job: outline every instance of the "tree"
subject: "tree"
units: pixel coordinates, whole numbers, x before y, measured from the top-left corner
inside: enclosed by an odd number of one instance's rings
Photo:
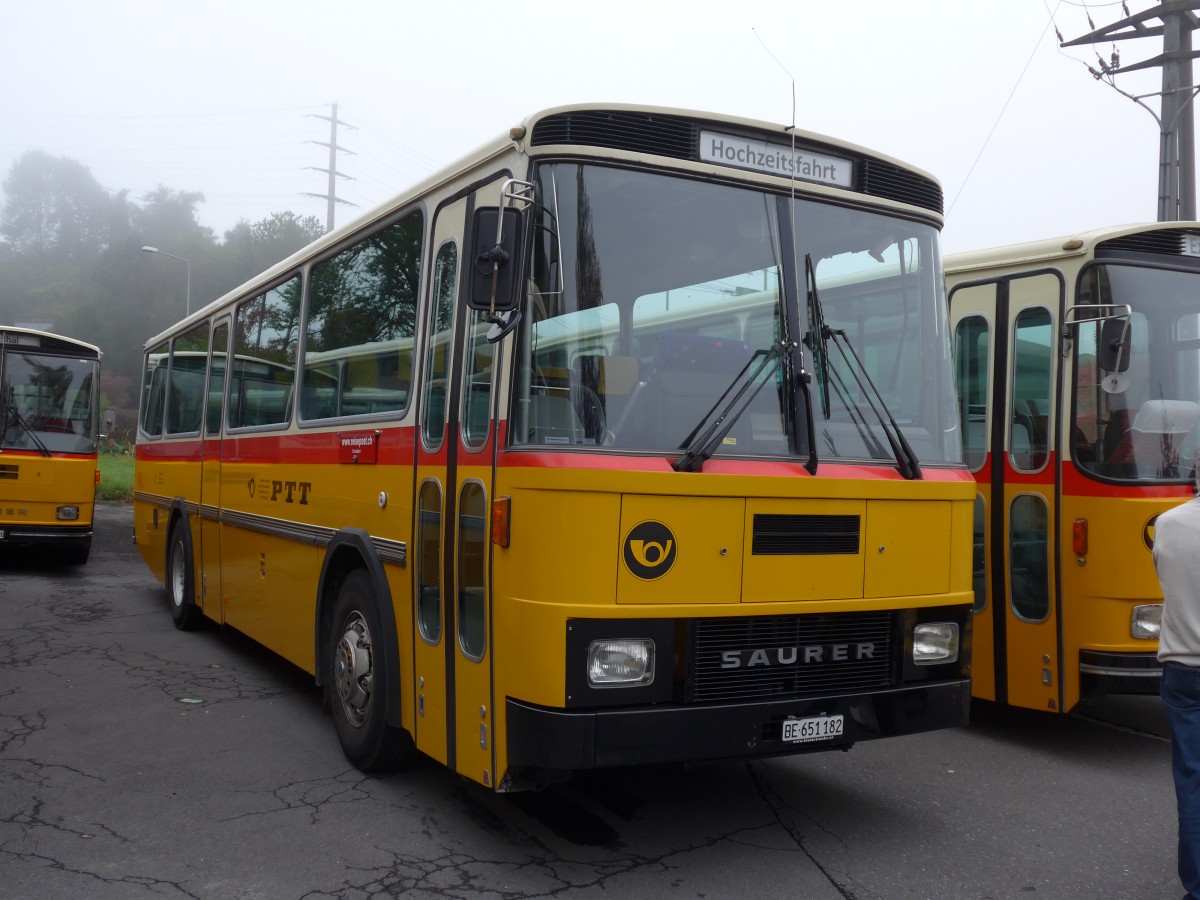
[[[131,220],[136,230],[164,245],[190,244],[197,240],[210,244],[216,243],[212,229],[200,226],[197,217],[196,206],[204,200],[203,193],[174,190],[161,185],[142,197],[142,205],[132,207]]]
[[[240,283],[269,268],[323,235],[324,230],[318,219],[312,216],[302,217],[289,211],[279,212],[252,224],[243,220],[224,234],[225,257],[238,275],[235,283]]]
[[[29,151],[17,160],[3,184],[6,200],[0,219],[0,231],[15,253],[25,255],[53,254],[61,259],[83,259],[103,249],[110,237],[114,204],[87,168],[74,160],[54,157],[42,151]]]

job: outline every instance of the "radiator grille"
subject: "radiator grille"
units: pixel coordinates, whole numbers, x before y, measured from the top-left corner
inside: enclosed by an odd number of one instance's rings
[[[689,702],[725,702],[741,700],[784,699],[836,695],[890,686],[893,682],[893,612],[883,611],[862,613],[698,619],[691,624],[689,666],[685,696]],[[722,666],[732,655],[741,663],[736,669]],[[814,648],[821,648],[821,659],[813,659]],[[870,646],[870,656],[861,649]]]
[[[753,521],[752,554],[757,555],[810,555],[857,554],[859,549],[860,517],[855,515],[793,515],[755,514]]]
[[[0,466],[0,480],[6,479],[11,480],[15,480],[18,478],[19,470],[19,466],[12,464],[4,464]]]
[[[530,139],[532,145],[573,144],[652,154],[680,159],[695,160],[699,158],[699,135],[701,127],[707,126],[726,132],[739,130],[726,124],[641,112],[586,110],[548,116],[535,124]],[[858,172],[856,190],[866,194],[911,204],[943,214],[943,191],[936,181],[884,160],[855,155],[855,164]],[[844,157],[848,155],[844,148],[822,146],[811,149]],[[751,136],[759,140],[779,142],[780,135],[755,131]]]

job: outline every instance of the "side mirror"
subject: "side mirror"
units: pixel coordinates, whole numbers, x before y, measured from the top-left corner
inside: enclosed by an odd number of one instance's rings
[[[1131,322],[1127,317],[1105,319],[1102,327],[1098,361],[1101,369],[1106,372],[1124,372],[1128,369],[1130,361],[1130,330]]]
[[[519,303],[520,237],[523,231],[523,214],[515,208],[480,207],[476,210],[474,216],[471,281],[467,302],[470,308],[487,311],[493,315],[516,309]]]

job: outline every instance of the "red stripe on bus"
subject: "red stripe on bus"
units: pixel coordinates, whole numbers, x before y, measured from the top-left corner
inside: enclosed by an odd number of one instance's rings
[[[1162,484],[1101,482],[1086,475],[1070,460],[1062,463],[1062,492],[1064,496],[1108,498],[1190,498],[1195,494],[1191,484]],[[1053,483],[1055,454],[1051,454],[1050,460],[1045,469],[1037,473],[1016,472],[1006,461],[1004,469],[1005,484],[1045,485]],[[973,476],[980,485],[989,486],[992,481],[992,461],[990,453],[985,463]]]
[[[342,463],[338,432],[317,432],[225,437],[222,458],[228,462],[257,464],[332,465]],[[499,453],[498,467],[520,468],[577,469],[641,472],[667,472],[676,456],[617,455],[612,453],[518,449]],[[703,471],[708,474],[812,478],[799,460],[725,459],[716,458],[706,461]],[[138,444],[137,457],[148,461],[171,462],[200,461],[202,452],[205,459],[216,459],[217,440],[187,439]],[[377,465],[411,466],[414,458],[415,429],[407,426],[382,429],[378,437]],[[893,465],[819,462],[819,477],[883,481],[902,480],[902,476]],[[966,481],[972,477],[965,469],[923,467],[923,480],[934,482]],[[447,445],[445,441],[436,453],[423,455],[422,465],[447,465]],[[459,451],[459,464],[470,464],[473,458],[487,460],[491,454]]]

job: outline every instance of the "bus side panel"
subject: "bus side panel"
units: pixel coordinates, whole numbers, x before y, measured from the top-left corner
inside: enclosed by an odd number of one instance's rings
[[[134,538],[138,551],[154,578],[161,584],[166,584],[165,559],[167,537],[166,528],[166,511],[160,504],[135,496],[133,507],[134,517]]]
[[[139,551],[158,581],[165,583],[166,556],[174,508],[181,502],[185,508],[190,508],[190,524],[193,534],[199,534],[199,519],[196,512],[200,498],[200,441],[187,439],[138,445],[135,475],[135,535]],[[194,571],[196,595],[200,592],[198,571]]]
[[[409,541],[412,467],[401,462],[412,453],[401,428],[380,429],[375,461],[354,464],[347,455],[343,462],[338,449],[341,438],[358,432],[313,432],[309,434],[228,439],[222,470],[221,560],[226,621],[311,674],[316,672],[314,629],[319,582],[329,537],[344,526],[363,529],[374,539],[402,545]],[[406,569],[389,562],[385,566],[401,641],[411,637],[411,590]]]
[[[1079,667],[1081,650],[1108,653],[1156,653],[1157,641],[1133,638],[1130,630],[1134,606],[1163,602],[1151,555],[1153,518],[1179,502],[1156,497],[1136,498],[1123,491],[1121,496],[1069,496],[1064,493],[1062,508],[1063,607],[1065,708],[1069,710],[1084,698]],[[1087,521],[1087,554],[1081,557],[1074,552],[1072,540],[1073,522],[1081,519]]]

